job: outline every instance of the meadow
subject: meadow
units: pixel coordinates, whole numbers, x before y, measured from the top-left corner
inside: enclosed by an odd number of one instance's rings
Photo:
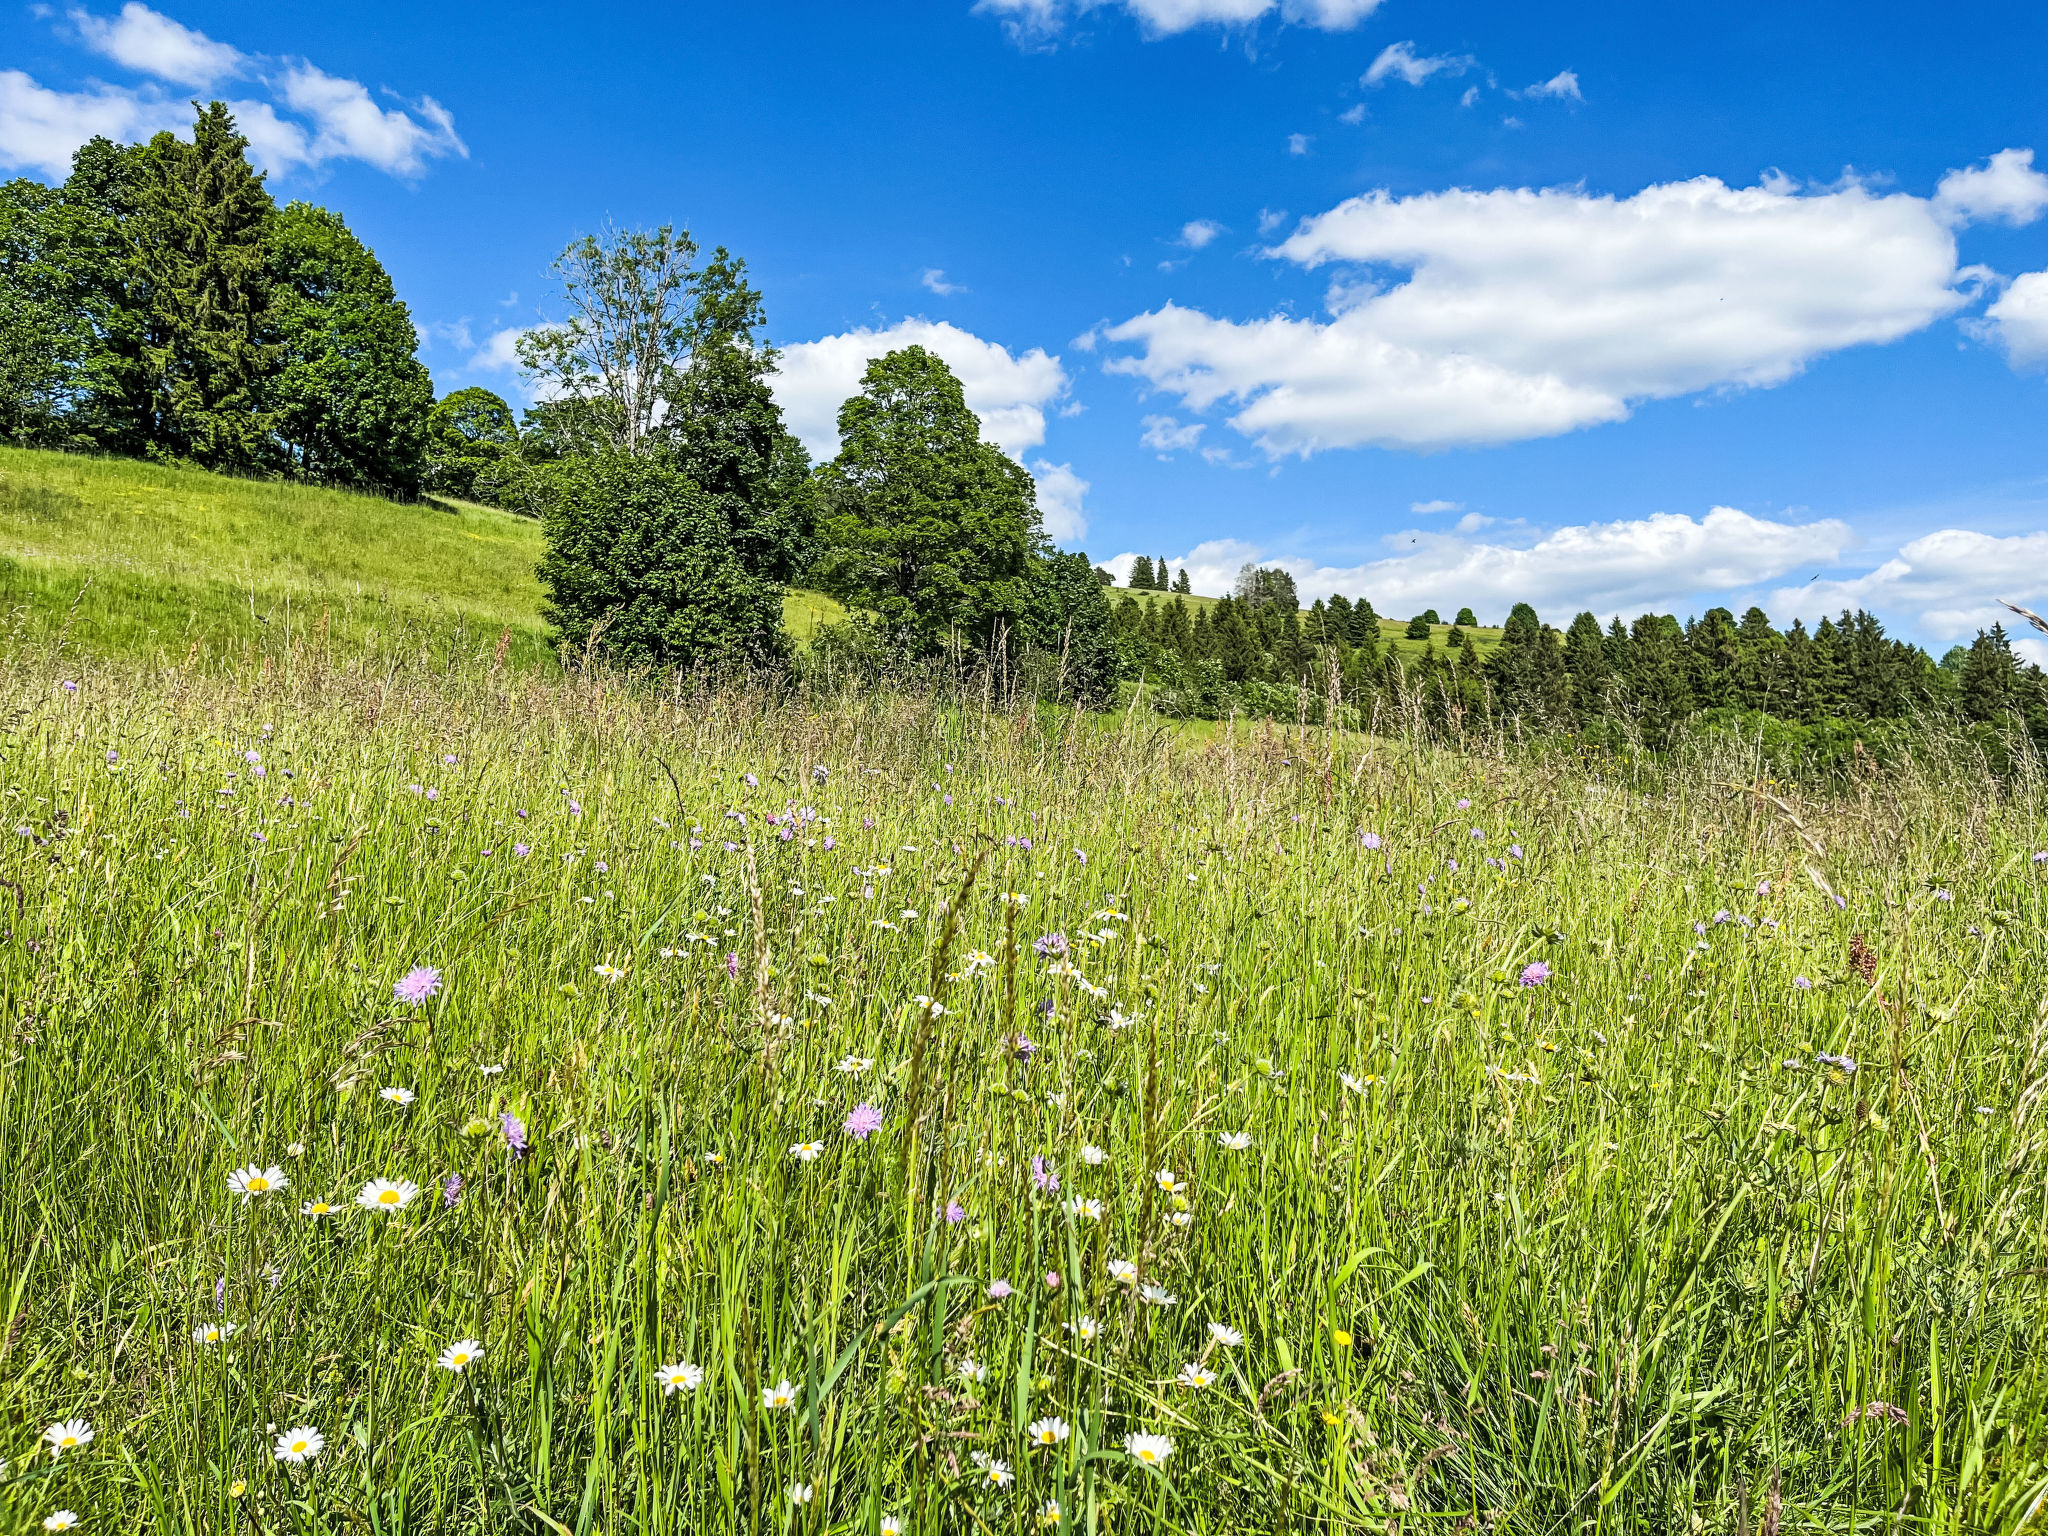
[[[760,685],[691,693],[494,667],[488,629],[460,656],[285,651],[263,669],[82,661],[44,644],[8,652],[0,966],[9,1036],[0,1081],[0,1528],[192,1532],[527,1532],[2012,1531],[2048,1496],[2041,1101],[2048,1077],[2048,797],[2038,776],[1996,782],[1957,745],[1823,800],[1762,782],[1728,743],[1621,777],[1594,764],[1264,726],[1181,737],[1141,718],[1052,711],[966,689],[834,697]]]

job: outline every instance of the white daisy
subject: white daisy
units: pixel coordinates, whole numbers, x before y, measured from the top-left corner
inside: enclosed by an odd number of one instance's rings
[[[229,1173],[227,1183],[230,1193],[240,1195],[245,1202],[251,1198],[286,1189],[290,1184],[282,1168],[275,1165],[267,1167],[252,1164]]]
[[[1173,1451],[1173,1442],[1165,1435],[1133,1434],[1125,1436],[1124,1449],[1132,1457],[1147,1466],[1156,1468],[1162,1466]]]
[[[303,1464],[315,1458],[325,1447],[324,1435],[313,1426],[301,1426],[277,1435],[274,1447],[274,1458],[279,1461],[294,1464]]]
[[[419,1187],[410,1180],[375,1179],[366,1184],[358,1195],[356,1203],[365,1210],[395,1212],[407,1206],[419,1194]]]
[[[873,1058],[846,1055],[837,1063],[836,1070],[842,1074],[853,1075],[861,1075],[872,1069],[875,1063]]]
[[[402,1087],[388,1086],[380,1090],[380,1097],[389,1102],[402,1106],[407,1106],[414,1102],[416,1096],[412,1090]]]
[[[1229,1151],[1242,1151],[1248,1149],[1253,1142],[1248,1132],[1225,1132],[1218,1135],[1218,1145]]]
[[[981,1470],[986,1481],[998,1487],[1006,1487],[1015,1479],[1008,1463],[994,1457],[986,1452],[975,1452],[970,1459]]]
[[[1120,1283],[1128,1284],[1136,1281],[1138,1272],[1135,1262],[1125,1259],[1116,1259],[1109,1262],[1107,1269],[1111,1278]]]
[[[1076,1216],[1099,1222],[1103,1217],[1103,1206],[1101,1200],[1076,1196],[1067,1203],[1070,1213]]]
[[[788,1498],[793,1505],[801,1506],[809,1504],[814,1496],[814,1489],[812,1485],[798,1483],[790,1485],[787,1491]]]
[[[436,1362],[438,1367],[453,1374],[460,1374],[482,1358],[483,1350],[477,1340],[465,1338],[451,1343],[441,1353]]]
[[[1180,1385],[1197,1390],[1207,1387],[1215,1381],[1215,1374],[1196,1363],[1192,1362],[1184,1365],[1176,1379]]]
[[[1032,1445],[1051,1447],[1066,1441],[1070,1434],[1070,1427],[1064,1420],[1056,1417],[1039,1418],[1026,1427],[1027,1438]]]
[[[1100,1166],[1106,1161],[1107,1155],[1104,1149],[1092,1144],[1086,1144],[1080,1150],[1079,1156],[1084,1163],[1093,1166]]]
[[[238,1325],[228,1320],[212,1324],[200,1324],[193,1329],[191,1337],[195,1343],[209,1346],[224,1342],[238,1330]]]
[[[1239,1347],[1243,1342],[1243,1336],[1240,1331],[1219,1322],[1211,1321],[1208,1325],[1208,1330],[1215,1343],[1226,1348]]]
[[[94,1430],[89,1421],[75,1418],[50,1425],[41,1438],[50,1445],[52,1457],[61,1456],[65,1451],[81,1449],[94,1439]]]
[[[782,1411],[790,1411],[794,1409],[797,1399],[797,1389],[785,1378],[775,1386],[762,1389],[762,1406],[767,1409]]]
[[[338,1208],[325,1200],[316,1199],[304,1203],[301,1208],[301,1215],[317,1219],[330,1217],[337,1213]]]
[[[810,1141],[793,1144],[790,1149],[790,1154],[799,1161],[807,1163],[814,1161],[823,1153],[824,1145],[820,1142]]]
[[[670,1395],[679,1390],[694,1391],[701,1383],[704,1373],[702,1367],[686,1362],[660,1366],[654,1375],[665,1396]]]
[[[58,1509],[41,1521],[42,1529],[49,1531],[60,1531],[78,1526],[80,1517],[69,1509]]]

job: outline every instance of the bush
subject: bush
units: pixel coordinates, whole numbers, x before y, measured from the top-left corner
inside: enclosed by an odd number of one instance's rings
[[[664,454],[572,457],[532,468],[521,484],[529,506],[543,521],[547,550],[537,569],[546,594],[542,610],[557,644],[576,650],[589,645],[594,653],[618,664],[667,668],[781,662],[787,658],[778,573],[756,569],[745,555],[746,532]]]

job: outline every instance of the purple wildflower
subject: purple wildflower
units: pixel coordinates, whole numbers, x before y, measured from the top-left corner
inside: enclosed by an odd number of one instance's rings
[[[583,809],[579,801],[572,797],[567,797],[567,809],[569,814],[573,816],[580,816]]]
[[[1549,965],[1542,961],[1535,961],[1526,966],[1520,974],[1519,981],[1521,986],[1531,988],[1543,985],[1551,978],[1552,972]]]
[[[443,754],[442,761],[445,766],[455,766],[458,762],[458,757],[452,754]]]
[[[1056,1193],[1060,1187],[1060,1182],[1055,1170],[1043,1155],[1033,1155],[1031,1166],[1034,1185],[1043,1193]]]
[[[1007,1280],[998,1278],[987,1287],[987,1295],[991,1300],[998,1301],[1005,1300],[1013,1294],[1013,1288]]]
[[[437,787],[429,786],[424,793],[424,798],[431,802],[439,800]]]
[[[529,1149],[525,1128],[521,1120],[509,1109],[500,1114],[502,1135],[508,1150],[517,1158],[523,1156]]]
[[[1456,803],[1456,808],[1462,810],[1470,808],[1471,802],[1469,798],[1461,797]]]
[[[1378,833],[1370,831],[1361,832],[1359,841],[1361,846],[1368,851],[1378,851],[1382,845],[1382,839]]]
[[[1474,841],[1483,841],[1486,835],[1483,829],[1476,827],[1470,828],[1470,838]]]
[[[747,787],[752,788],[757,788],[759,783],[757,776],[753,772],[748,772],[743,776],[743,780]]]
[[[61,689],[67,693],[76,693],[78,686],[75,681],[65,680],[60,685]]]
[[[831,851],[835,849],[836,845],[835,839],[828,834],[822,841],[822,847],[824,851]]]
[[[1509,850],[1509,855],[1519,861],[1524,858],[1524,853],[1522,847],[1518,844],[1511,844]]]
[[[1085,851],[1079,849],[1075,849],[1074,854],[1079,863],[1085,868],[1088,863],[1088,856]]]
[[[464,1181],[459,1173],[450,1173],[444,1183],[443,1192],[444,1208],[452,1208],[459,1200]]]
[[[875,827],[875,819],[871,816],[864,816],[862,824],[864,829],[871,830]]]
[[[1014,1053],[1018,1059],[1028,1065],[1038,1048],[1037,1044],[1026,1035],[1021,1033],[1015,1038]]]
[[[729,952],[725,968],[729,979],[737,979],[740,967],[740,961],[737,952]]]
[[[945,1207],[944,1214],[949,1225],[956,1225],[965,1220],[968,1214],[967,1209],[956,1200],[950,1200]]]
[[[1759,898],[1771,895],[1772,885],[1770,879],[1766,878],[1759,881],[1754,892]]]
[[[398,1003],[409,1006],[420,1006],[441,991],[442,973],[437,967],[420,966],[412,969],[394,985],[394,998]]]
[[[1043,958],[1065,957],[1069,950],[1069,941],[1063,931],[1056,931],[1041,936],[1033,942],[1033,951]]]
[[[1814,983],[1804,975],[1798,975],[1793,979],[1792,986],[1797,990],[1805,991],[1813,988]]]
[[[512,851],[514,857],[522,859],[528,857],[531,852],[530,846],[522,842],[515,842]]]
[[[2048,850],[2042,850],[2032,855],[2031,862],[2038,865],[2043,864],[2048,864]]]
[[[848,1114],[843,1124],[844,1132],[858,1140],[862,1140],[882,1126],[884,1118],[881,1110],[876,1106],[865,1102],[855,1106]]]
[[[950,792],[943,795],[943,804],[950,807],[954,802],[954,798]]]
[[[222,1275],[217,1279],[214,1294],[217,1313],[223,1313],[225,1308],[225,1299],[227,1283],[226,1275]]]

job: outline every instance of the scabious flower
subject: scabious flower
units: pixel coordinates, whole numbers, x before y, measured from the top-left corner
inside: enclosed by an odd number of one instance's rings
[[[191,1331],[193,1341],[204,1346],[210,1346],[225,1342],[230,1337],[239,1330],[238,1325],[232,1322],[220,1322],[213,1324],[200,1324]]]
[[[509,1110],[500,1113],[500,1128],[506,1146],[516,1159],[526,1154],[529,1149],[525,1128],[519,1117]]]
[[[679,1391],[694,1391],[701,1384],[704,1373],[702,1367],[686,1362],[658,1366],[654,1376],[665,1397]]]
[[[394,998],[400,1005],[417,1006],[425,1003],[442,989],[442,973],[438,968],[423,966],[410,970],[394,986]]]
[[[230,1173],[226,1178],[230,1193],[240,1195],[245,1203],[251,1198],[283,1190],[289,1187],[289,1181],[281,1168],[275,1165],[267,1167],[252,1164]]]
[[[999,1302],[1008,1298],[1013,1294],[1013,1288],[1007,1280],[999,1278],[990,1284],[986,1294],[990,1300]]]
[[[420,1188],[410,1180],[392,1180],[379,1178],[366,1183],[357,1198],[357,1204],[366,1210],[389,1212],[401,1210],[417,1197]]]
[[[844,1132],[858,1140],[862,1140],[882,1126],[884,1119],[882,1110],[873,1104],[862,1103],[855,1106],[848,1114],[843,1124]]]
[[[1132,1458],[1149,1467],[1160,1468],[1172,1453],[1174,1444],[1168,1436],[1132,1433],[1126,1436],[1124,1443],[1125,1450]]]
[[[293,1464],[303,1464],[315,1458],[325,1448],[324,1436],[315,1426],[300,1426],[278,1435],[274,1447],[274,1456],[277,1461]]]
[[[1042,1155],[1034,1155],[1031,1161],[1032,1176],[1034,1184],[1039,1191],[1046,1193],[1056,1193],[1060,1187],[1058,1176],[1051,1163]]]
[[[463,1179],[459,1173],[450,1173],[444,1182],[443,1193],[444,1208],[451,1208],[458,1203],[463,1185]]]
[[[1793,978],[1792,985],[1794,989],[1804,991],[1813,989],[1814,983],[1804,975],[1798,975]]]
[[[948,1225],[957,1225],[966,1220],[968,1213],[965,1207],[956,1199],[947,1202],[943,1213]]]
[[[1033,942],[1032,948],[1041,958],[1054,958],[1063,957],[1069,953],[1069,941],[1064,931],[1056,931],[1042,935]]]
[[[1551,967],[1544,961],[1535,961],[1526,966],[1520,974],[1519,981],[1520,985],[1526,988],[1532,988],[1544,985],[1552,976]]]
[[[1369,851],[1378,851],[1382,846],[1382,839],[1378,833],[1370,831],[1365,831],[1360,834],[1359,840],[1360,846]]]

